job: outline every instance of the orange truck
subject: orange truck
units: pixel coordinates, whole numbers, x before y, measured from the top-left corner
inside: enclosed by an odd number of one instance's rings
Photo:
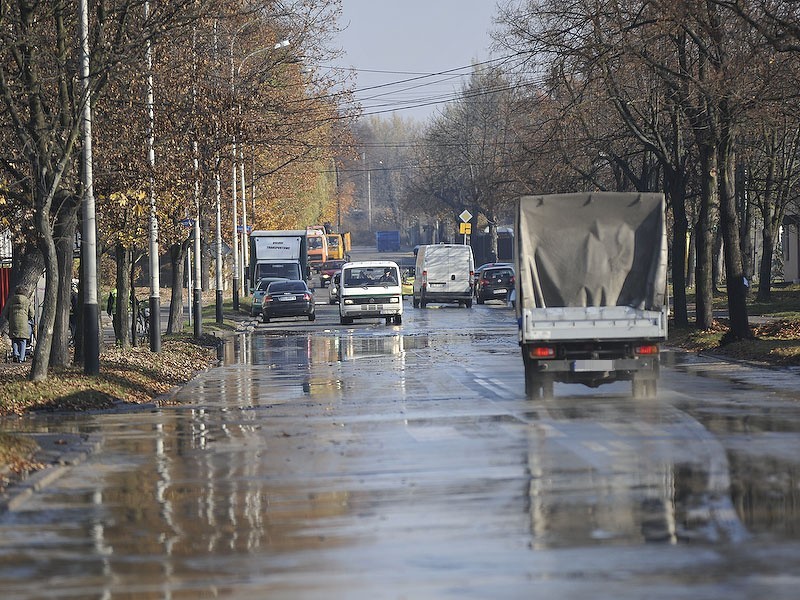
[[[328,252],[329,258],[331,260],[343,260],[348,258],[351,247],[350,235],[349,231],[344,233],[327,233]]]
[[[308,226],[307,231],[308,263],[312,269],[318,271],[322,263],[329,259],[329,251],[327,234],[323,226]]]

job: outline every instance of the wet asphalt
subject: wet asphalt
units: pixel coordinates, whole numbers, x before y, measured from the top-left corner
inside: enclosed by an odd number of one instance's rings
[[[87,451],[0,514],[0,595],[4,598],[715,598],[796,598],[800,560],[800,391],[797,372],[763,370],[695,355],[666,354],[657,400],[633,401],[627,383],[591,388],[557,384],[554,400],[526,400],[512,310],[497,302],[467,309],[444,305],[414,310],[408,300],[402,326],[366,321],[343,327],[320,289],[317,321],[254,322],[225,346],[221,366],[200,375],[177,394],[177,406],[91,415],[34,416],[4,425],[36,433],[78,437]]]

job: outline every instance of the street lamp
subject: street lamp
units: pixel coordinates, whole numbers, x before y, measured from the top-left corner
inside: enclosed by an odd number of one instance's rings
[[[241,289],[240,276],[245,280],[245,264],[248,251],[248,241],[246,217],[246,201],[243,153],[239,150],[241,156],[237,156],[237,141],[236,132],[234,132],[232,144],[232,192],[233,214],[233,257],[234,265],[233,288],[233,310],[239,310],[239,298]],[[236,100],[236,82],[246,61],[255,55],[287,47],[291,44],[287,38],[272,45],[257,49],[246,55],[240,62],[238,68],[235,67],[234,56],[234,48],[237,35],[249,24],[244,24],[236,33],[231,40],[230,51],[230,85],[231,95],[236,103],[239,118],[241,115],[241,106]],[[240,188],[242,203],[243,220],[241,242],[242,246],[241,261],[239,250],[237,197],[237,167],[241,160],[241,178]]]

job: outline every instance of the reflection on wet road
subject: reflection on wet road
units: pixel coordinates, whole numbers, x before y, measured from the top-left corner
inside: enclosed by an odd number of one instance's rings
[[[4,598],[186,598],[209,597],[246,598],[795,598],[800,525],[797,443],[800,438],[798,393],[783,382],[743,368],[732,384],[723,365],[693,357],[678,358],[663,373],[658,400],[634,403],[625,384],[595,389],[557,384],[555,400],[525,400],[512,313],[499,304],[468,310],[451,308],[409,309],[401,326],[367,323],[342,329],[322,306],[315,324],[287,322],[262,326],[227,345],[222,366],[197,378],[179,394],[180,406],[136,413],[71,416],[66,421],[36,420],[24,427],[102,434],[103,449],[29,499],[23,507],[0,516],[0,582]]]

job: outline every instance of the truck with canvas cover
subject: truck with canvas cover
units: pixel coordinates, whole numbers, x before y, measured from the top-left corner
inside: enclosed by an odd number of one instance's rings
[[[529,397],[552,396],[554,382],[579,383],[592,387],[616,381],[631,381],[634,397],[655,397],[659,371],[659,345],[667,336],[668,303],[666,279],[667,269],[667,245],[664,196],[658,193],[627,193],[604,192],[529,196],[519,198],[516,216],[516,298],[515,307],[525,375],[526,393]]]
[[[255,230],[250,235],[250,266],[248,274],[248,282],[251,290],[255,289],[261,279],[267,278],[304,280],[308,282],[306,230]]]

